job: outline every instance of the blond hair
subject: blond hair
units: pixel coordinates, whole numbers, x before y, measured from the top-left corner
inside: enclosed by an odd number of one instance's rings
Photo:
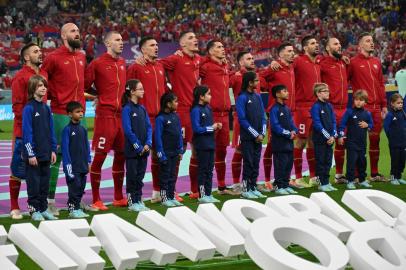
[[[313,89],[314,96],[318,97],[317,96],[317,94],[323,90],[327,89],[328,91],[328,85],[325,83],[315,83]]]

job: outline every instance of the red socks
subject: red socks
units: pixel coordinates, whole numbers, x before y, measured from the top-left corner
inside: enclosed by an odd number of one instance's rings
[[[315,177],[315,169],[316,165],[315,162],[314,149],[312,148],[307,147],[306,152],[306,156],[309,168],[310,176],[311,177]]]
[[[343,168],[345,152],[345,149],[343,145],[335,144],[334,156],[336,167],[336,174],[343,174]]]
[[[240,183],[240,178],[242,166],[242,155],[239,149],[240,148],[236,148],[232,159],[232,170],[233,184],[237,184]]]
[[[21,183],[20,179],[15,178],[11,176],[10,175],[9,182],[10,201],[10,205],[11,209],[9,210],[20,209],[19,207],[18,200]]]
[[[123,153],[121,152],[115,152],[114,155],[112,170],[112,174],[114,183],[114,200],[120,200],[124,198],[122,192],[123,183],[124,177],[124,170],[125,158]]]
[[[296,179],[302,178],[302,161],[303,149],[294,148],[294,163],[295,173]]]
[[[151,159],[151,170],[152,176],[153,190],[156,191],[160,191],[159,178],[159,163],[158,158],[153,155]],[[176,174],[177,176],[177,173]]]
[[[225,158],[227,153],[227,149],[225,148],[223,148],[217,147],[215,151],[215,167],[217,176],[218,186],[219,189],[225,188],[225,179],[226,167]]]
[[[92,191],[93,199],[93,203],[94,203],[101,200],[99,191],[100,187],[101,175],[101,169],[105,159],[108,153],[96,152],[93,161],[91,165],[91,170],[90,175]]]
[[[266,149],[264,153],[263,160],[264,172],[265,178],[265,182],[270,182],[271,173],[272,165],[272,150],[271,143],[268,143]]]
[[[197,179],[198,169],[198,162],[196,157],[191,157],[190,161],[189,170],[189,174],[191,186],[191,192],[193,193],[197,193],[198,191],[198,183]]]

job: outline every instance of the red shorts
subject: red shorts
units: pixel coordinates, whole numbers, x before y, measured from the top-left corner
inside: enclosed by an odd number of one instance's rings
[[[240,125],[238,119],[237,113],[235,112],[233,112],[233,134],[232,143],[232,147],[235,148],[240,145]]]
[[[216,131],[215,134],[215,138],[216,148],[227,147],[230,143],[230,138],[229,121],[229,117],[228,112],[218,113],[214,112],[213,115],[213,120],[215,123],[219,123],[223,124],[221,129]]]
[[[109,152],[110,150],[119,151],[124,151],[124,141],[125,141],[121,118],[113,117],[96,117],[94,127],[94,134],[93,138],[92,149],[98,152]]]
[[[294,115],[294,121],[298,130],[298,137],[301,138],[308,138],[310,135],[312,124],[312,120],[310,112],[311,107],[305,108],[296,108]]]
[[[180,119],[182,131],[183,139],[184,143],[192,143],[193,132],[191,123],[190,114],[191,113],[180,112],[182,113],[178,113]]]

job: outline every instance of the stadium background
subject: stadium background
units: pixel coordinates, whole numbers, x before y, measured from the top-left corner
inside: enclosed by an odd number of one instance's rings
[[[306,34],[313,33],[321,41],[331,34],[339,38],[347,55],[352,57],[356,52],[357,34],[366,31],[374,33],[377,56],[381,59],[389,96],[396,88],[393,77],[398,68],[399,60],[406,57],[406,40],[405,17],[406,1],[355,1],[337,0],[329,1],[277,1],[228,1],[224,0],[198,1],[123,1],[105,0],[57,1],[53,0],[31,1],[10,1],[0,0],[0,70],[1,74],[0,91],[0,187],[0,214],[6,214],[8,210],[8,179],[10,158],[12,122],[6,119],[12,118],[10,94],[9,90],[11,79],[20,66],[19,59],[19,50],[24,42],[33,41],[43,46],[44,56],[60,45],[59,29],[62,24],[69,21],[75,22],[80,28],[83,41],[83,48],[90,60],[105,51],[102,41],[103,34],[111,30],[119,30],[125,41],[124,57],[129,65],[138,53],[137,41],[144,35],[151,35],[160,42],[159,56],[163,57],[172,53],[178,48],[177,39],[181,31],[192,30],[198,35],[202,51],[209,39],[218,38],[224,42],[229,63],[236,71],[235,56],[242,49],[250,49],[255,57],[258,68],[266,66],[276,55],[276,48],[282,41],[289,40],[300,51],[300,39]],[[111,161],[111,156],[103,169],[103,197],[112,198]],[[386,137],[382,134],[381,147],[382,151],[379,166],[386,176],[389,172],[389,160]],[[234,264],[239,262],[244,263],[244,269],[258,269],[252,262],[234,258],[233,260],[214,259],[216,269],[234,269],[232,265],[219,268],[219,262]],[[376,188],[386,191],[406,200],[405,187],[394,188],[386,184],[375,184]],[[65,205],[66,189],[62,173],[56,197],[61,206]],[[35,263],[20,252],[18,266],[22,269],[37,269]],[[132,222],[136,215],[125,210],[112,208],[112,212]],[[189,184],[186,168],[179,181],[180,191],[188,191]],[[291,250],[308,259],[315,260],[311,254],[296,246]],[[339,201],[345,189],[341,187],[338,192],[330,195]],[[11,221],[7,218],[0,218],[0,224],[5,225],[8,231]],[[150,176],[146,176],[146,194],[150,194]],[[186,199],[186,204],[195,211],[197,203]],[[315,189],[300,191],[300,195],[309,196]],[[152,205],[152,209],[164,213],[165,209],[158,205]],[[25,205],[25,192],[21,192],[20,205]],[[183,260],[179,265],[197,266]],[[267,101],[267,93],[263,93],[263,101]],[[88,114],[91,118],[91,102],[89,106]],[[231,148],[227,156],[232,158]],[[223,196],[222,201],[232,197]],[[188,168],[187,164],[183,163],[181,167]],[[61,217],[66,217],[67,213],[63,212]],[[22,222],[29,222],[27,216]],[[90,193],[85,198],[90,200]],[[183,162],[189,161],[186,156]],[[227,166],[227,172],[232,171]],[[215,267],[207,265],[208,269]],[[261,174],[259,180],[263,179]]]

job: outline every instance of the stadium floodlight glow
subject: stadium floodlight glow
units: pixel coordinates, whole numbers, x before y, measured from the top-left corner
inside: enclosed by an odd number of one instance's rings
[[[274,270],[295,269],[307,270],[344,269],[348,263],[356,270],[395,270],[406,269],[406,203],[392,195],[381,191],[371,190],[351,190],[344,193],[343,202],[366,221],[358,221],[325,193],[313,193],[310,198],[296,195],[268,198],[265,205],[251,200],[237,199],[226,201],[220,211],[214,204],[201,204],[195,213],[186,207],[170,208],[164,216],[155,211],[140,212],[135,223],[144,230],[113,214],[94,215],[90,227],[85,219],[73,220],[43,221],[37,230],[31,223],[11,225],[8,235],[0,225],[0,262],[1,270],[18,269],[15,265],[18,254],[13,244],[18,246],[36,263],[43,269],[101,269],[106,262],[97,254],[102,247],[116,269],[134,268],[141,261],[150,261],[157,265],[173,264],[180,253],[192,261],[211,259],[216,251],[226,257],[241,254],[246,250],[251,259],[261,268]],[[285,248],[291,243],[298,244],[316,256],[320,263],[310,262],[290,252]],[[90,230],[94,233],[95,237],[88,237]],[[14,243],[5,245],[7,238]]]

